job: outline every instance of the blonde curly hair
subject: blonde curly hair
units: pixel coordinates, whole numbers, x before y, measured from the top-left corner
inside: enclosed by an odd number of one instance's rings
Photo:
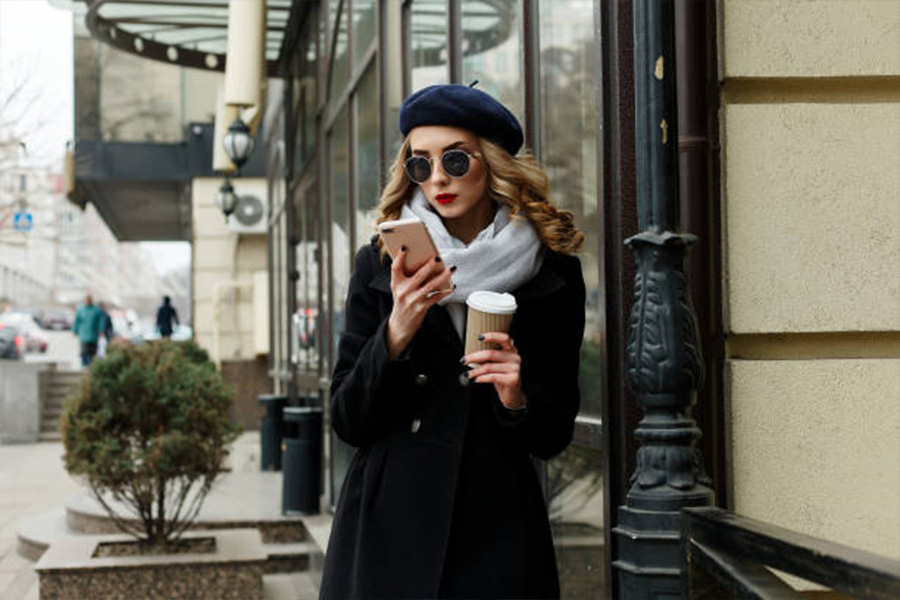
[[[549,199],[549,179],[544,169],[534,156],[527,152],[521,152],[515,156],[489,140],[479,137],[482,156],[488,171],[488,185],[490,198],[509,207],[512,215],[520,213],[533,224],[543,245],[557,252],[569,254],[576,252],[584,241],[584,234],[576,227],[573,214],[554,205]],[[390,168],[390,177],[380,197],[378,223],[400,218],[402,208],[412,195],[417,186],[406,174],[404,166],[406,159],[411,155],[408,137],[401,146]],[[379,238],[378,242],[383,255],[387,252]]]

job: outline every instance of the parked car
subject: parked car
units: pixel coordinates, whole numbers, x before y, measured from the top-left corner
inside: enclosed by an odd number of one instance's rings
[[[48,343],[48,339],[39,326],[32,315],[26,312],[18,311],[8,311],[0,315],[0,324],[15,327],[24,340],[24,352],[29,353],[37,352],[44,353],[47,351]]]
[[[67,309],[54,309],[46,314],[43,319],[44,328],[56,330],[68,330],[72,328],[73,322],[73,312]]]
[[[22,358],[22,352],[24,345],[24,339],[15,327],[0,324],[0,359],[4,359],[17,360]]]

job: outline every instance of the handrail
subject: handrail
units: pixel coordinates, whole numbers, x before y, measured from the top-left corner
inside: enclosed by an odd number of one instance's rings
[[[738,598],[778,599],[802,597],[764,567],[770,567],[825,586],[853,597],[892,600],[900,598],[900,562],[841,544],[820,539],[713,507],[699,507],[682,509],[682,597],[687,598],[721,597],[723,593]]]

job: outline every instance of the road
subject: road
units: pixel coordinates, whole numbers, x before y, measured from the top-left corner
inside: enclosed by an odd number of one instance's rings
[[[46,336],[48,341],[48,348],[46,353],[28,353],[25,357],[26,362],[56,362],[60,363],[59,367],[63,369],[80,369],[80,364],[79,351],[80,347],[77,338],[73,335],[71,331],[56,331],[46,330],[43,332]]]

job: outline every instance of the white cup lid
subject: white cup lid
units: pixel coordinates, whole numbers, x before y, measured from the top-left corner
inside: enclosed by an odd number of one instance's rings
[[[517,307],[516,301],[513,295],[506,293],[498,293],[487,291],[475,291],[470,294],[467,300],[467,305],[477,310],[489,313],[500,314],[515,314]]]

